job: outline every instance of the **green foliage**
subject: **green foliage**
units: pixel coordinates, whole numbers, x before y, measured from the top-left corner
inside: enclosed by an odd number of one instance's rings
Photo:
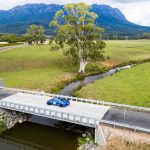
[[[85,72],[103,72],[107,69],[99,63],[91,63],[89,64],[88,64],[85,70],[87,71]]]
[[[87,138],[79,137],[78,140],[78,144],[81,145],[85,144],[87,142],[86,139]]]
[[[50,47],[50,50],[53,51],[60,50],[60,48],[61,48],[59,44],[55,43],[52,43]]]
[[[0,133],[4,132],[6,130],[6,126],[4,122],[2,121],[0,121]]]
[[[32,44],[33,39],[32,36],[25,34],[21,36],[21,41],[24,42],[29,42],[27,43]]]
[[[27,35],[25,39],[28,41],[30,42],[28,43],[33,43],[30,41],[29,40],[30,37],[34,43],[38,44],[38,42],[43,43],[45,41],[44,32],[45,32],[44,27],[35,25],[30,25],[27,30]]]
[[[77,150],[83,150],[81,148],[83,144],[92,144],[90,143],[95,144],[94,139],[94,138],[91,134],[87,134],[89,135],[86,135],[86,137],[79,137],[78,140],[78,144],[79,146]]]
[[[20,41],[20,38],[18,37],[14,34],[7,34],[0,36],[0,42],[5,42],[12,43],[16,43]]]
[[[58,30],[56,39],[61,46],[62,47],[66,44],[70,46],[64,53],[67,55],[71,55],[73,60],[73,62],[77,64],[82,62],[85,64],[95,61],[100,60],[104,60],[103,53],[105,51],[101,50],[106,46],[105,42],[101,40],[102,35],[101,33],[105,30],[96,26],[94,23],[98,15],[88,10],[92,7],[89,6],[84,3],[79,3],[75,4],[69,4],[65,5],[63,9],[58,11],[55,15],[54,19],[50,24],[50,26],[55,26]]]

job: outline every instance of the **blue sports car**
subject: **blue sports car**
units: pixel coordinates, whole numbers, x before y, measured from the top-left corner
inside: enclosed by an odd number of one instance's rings
[[[65,107],[69,105],[70,104],[69,100],[64,99],[55,97],[55,98],[48,100],[47,103],[48,105],[52,105],[61,107]]]

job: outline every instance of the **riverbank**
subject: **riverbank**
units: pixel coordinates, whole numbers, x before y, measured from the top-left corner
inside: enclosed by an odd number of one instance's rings
[[[101,80],[97,80],[97,81],[84,87],[74,94],[79,97],[89,98],[94,99],[98,99],[111,102],[124,104],[133,105],[137,106],[150,107],[150,101],[149,99],[150,95],[149,90],[150,92],[150,75],[149,77],[150,72],[149,67],[150,69],[150,61],[146,63],[140,64],[135,66],[130,69],[124,70],[115,74],[112,76],[105,77],[105,78]]]
[[[79,146],[77,150],[121,150],[119,149],[123,150],[133,149],[134,150],[148,150],[150,147],[150,142],[149,133],[139,132],[138,131],[134,132],[132,130],[128,129],[121,128],[117,127],[113,127],[108,125],[101,125],[106,141],[106,144],[100,146],[96,144],[94,140],[94,136],[91,135],[93,134],[83,134],[82,137],[78,138],[78,140]],[[122,149],[121,148],[122,146]]]
[[[0,133],[1,133],[7,130],[12,128],[18,123],[23,123],[23,122],[28,120],[28,119],[32,116],[24,113],[22,113],[18,112],[4,109],[0,109]]]

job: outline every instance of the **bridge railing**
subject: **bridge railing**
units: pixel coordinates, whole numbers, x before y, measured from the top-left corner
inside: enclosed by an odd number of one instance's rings
[[[92,118],[90,117],[78,115],[70,113],[63,112],[49,109],[41,108],[43,107],[30,106],[22,104],[15,103],[13,102],[5,101],[1,100],[0,103],[0,108],[2,108],[17,111],[24,113],[26,113],[40,116],[50,118],[73,123],[86,126],[97,128],[95,127],[101,124],[104,124],[114,126],[112,127],[119,126],[117,127],[127,128],[136,131],[140,131],[148,133],[150,133],[150,129],[143,128],[134,126],[132,125],[120,123],[117,122],[104,120]]]
[[[100,105],[114,107],[118,107],[126,109],[129,109],[141,111],[150,112],[150,108],[142,107],[134,106],[123,104],[114,103],[102,101],[100,100],[89,99],[74,97],[61,95],[55,94],[48,94],[47,97],[48,95],[54,97],[59,97],[74,101],[85,103],[97,105]]]
[[[118,127],[130,129],[134,131],[134,132],[139,131],[147,133],[150,133],[150,129],[140,127],[128,124],[120,123],[113,121],[101,120],[101,124],[104,124],[113,126],[114,128],[118,126]]]
[[[1,100],[0,103],[0,108],[1,108],[17,111],[30,114],[41,116],[45,117],[59,120],[64,121],[70,122],[73,123],[87,126],[96,128],[95,127],[100,124],[100,120],[93,118],[91,118],[87,116],[83,116],[70,113],[58,111],[50,109],[46,109],[41,107],[32,106],[21,104],[16,103],[12,102],[6,101]]]
[[[138,111],[150,112],[150,108],[142,107],[134,106],[123,104],[114,103],[110,102],[101,101],[101,100],[88,99],[75,97],[69,96],[60,95],[56,94],[51,94],[43,92],[33,91],[19,89],[11,88],[2,87],[0,88],[11,90],[13,90],[17,92],[29,94],[43,96],[55,97],[59,97],[67,99],[72,101],[76,101],[78,102],[92,104],[96,105],[100,105],[112,107],[117,107],[125,109],[137,110]]]

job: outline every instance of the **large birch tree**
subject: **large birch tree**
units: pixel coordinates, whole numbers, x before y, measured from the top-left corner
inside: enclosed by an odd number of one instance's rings
[[[64,43],[65,44],[69,45],[69,47],[65,52],[66,55],[71,55],[73,59],[74,62],[79,64],[79,68],[78,72],[83,73],[85,72],[85,68],[87,64],[91,62],[104,60],[103,52],[104,54],[103,48],[106,46],[104,41],[101,40],[102,34],[104,30],[104,29],[99,27],[94,24],[96,19],[99,16],[93,12],[89,11],[91,7],[90,6],[85,4],[86,3],[78,3],[74,4],[68,4],[64,6],[61,10],[57,11],[54,17],[53,21],[51,21],[50,26],[55,26],[57,30],[57,34],[56,39],[57,43],[61,45],[63,47]]]

